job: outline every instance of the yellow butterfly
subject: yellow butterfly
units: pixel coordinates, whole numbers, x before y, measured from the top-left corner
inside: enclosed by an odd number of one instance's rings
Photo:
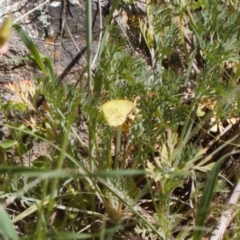
[[[0,29],[0,48],[7,42],[10,36],[11,27],[12,21],[12,15],[10,14],[9,13],[7,18]]]
[[[101,107],[102,112],[105,120],[108,124],[109,126],[114,127],[118,127],[120,126],[126,121],[127,117],[130,113],[133,110],[134,106],[133,102],[126,100],[112,100],[103,104]]]

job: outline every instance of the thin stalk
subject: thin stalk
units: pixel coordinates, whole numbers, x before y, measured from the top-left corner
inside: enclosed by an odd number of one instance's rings
[[[107,44],[107,41],[106,41],[108,37],[109,31],[109,26],[112,20],[114,11],[115,11],[115,8],[116,10],[121,1],[120,0],[116,0],[112,2],[112,5],[105,24],[105,28],[101,44],[99,51],[98,58],[96,61],[96,66],[98,63],[99,58],[100,60],[101,55],[105,48]]]
[[[63,141],[61,147],[60,155],[58,161],[57,168],[55,168],[59,170],[62,169],[64,163],[65,157],[65,153],[67,149],[69,142],[68,135],[69,137],[71,126],[71,125],[68,121],[68,124],[66,128],[66,131],[64,135]],[[53,201],[56,196],[56,190],[60,179],[56,178],[52,181],[51,187],[51,191],[49,201],[48,212],[47,217],[48,215],[47,219],[49,219],[49,216],[50,212],[54,205],[54,201]]]
[[[111,148],[111,139],[108,140],[107,153],[107,168],[110,170],[112,167],[112,163]]]
[[[119,164],[120,148],[121,140],[122,126],[119,126],[116,133],[116,141],[115,156],[115,162],[114,169],[118,169],[119,168]]]
[[[184,29],[183,24],[183,15],[181,12],[179,18],[180,19],[179,24],[180,24],[179,29],[180,27],[180,37],[182,44],[185,57],[185,58],[187,65],[189,61],[188,52],[186,47],[186,43],[184,39],[184,32],[183,27]]]
[[[91,93],[93,89],[92,78],[92,73],[91,69],[92,65],[92,5],[91,0],[87,0],[86,3],[86,14],[87,32],[87,69],[88,87],[89,93]]]
[[[196,30],[196,25],[193,17],[189,8],[189,6],[186,6],[186,8],[187,14],[190,20],[190,24],[191,23],[193,28]]]
[[[178,153],[181,152],[182,147],[183,147],[186,143],[187,138],[186,137],[189,130],[190,129],[191,129],[192,124],[191,119],[192,119],[191,117],[192,113],[196,112],[197,107],[194,102],[193,102],[190,107],[190,111],[188,112],[190,112],[188,116],[186,116],[186,120],[184,121],[184,125],[180,136],[179,138],[178,145],[176,151],[174,151],[173,155],[173,159],[175,159]],[[177,163],[178,162],[175,162],[175,167]]]
[[[92,2],[91,0],[87,0],[86,3],[86,14],[87,34],[87,68],[88,88],[88,93],[92,93],[93,92],[92,73]],[[94,118],[89,124],[89,151],[90,171],[93,172],[94,170],[94,165],[95,167],[93,156],[95,139],[95,128],[96,124]],[[90,198],[91,205],[91,209],[94,213],[96,210],[96,197],[93,193]],[[95,217],[93,217],[91,222],[95,222]]]
[[[88,149],[89,149],[88,151],[90,167],[90,171],[92,172],[94,171],[94,167],[95,165],[93,156],[94,154],[95,138],[95,125],[96,127],[95,123],[90,122],[88,126],[89,126],[89,135],[88,133],[89,138]],[[94,121],[93,119],[92,121]]]
[[[88,88],[88,92],[91,94],[93,90],[92,77],[92,31],[92,5],[91,0],[87,0],[86,3],[86,15],[87,35],[87,70]],[[95,129],[95,123],[91,122],[93,123],[89,123],[89,153],[90,171],[93,172],[94,170],[94,162],[93,155],[94,149]]]
[[[39,218],[37,225],[36,231],[37,235],[37,239],[42,239],[43,230],[42,232],[43,227],[42,224],[43,224],[42,221],[43,216],[40,215],[44,212],[44,206],[43,201],[40,201],[38,205],[37,203],[38,209],[38,213],[37,211],[38,216],[38,220]],[[42,194],[41,199],[45,199],[47,197],[46,195],[47,191],[47,187],[49,183],[48,179],[44,179],[46,180],[43,180],[41,187],[42,191]]]
[[[126,148],[125,149],[122,160],[120,165],[120,169],[124,169],[123,168],[126,162],[126,160],[129,155],[131,150],[132,150],[132,145],[130,145]]]

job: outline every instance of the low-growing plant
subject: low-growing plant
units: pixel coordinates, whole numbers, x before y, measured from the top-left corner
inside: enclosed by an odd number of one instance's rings
[[[139,36],[139,52],[129,52],[126,46],[130,43],[133,47],[137,39],[126,39],[116,24],[112,24],[114,9],[126,9],[138,1],[126,2],[120,6],[120,1],[114,2],[108,18],[94,72],[92,67],[91,44],[91,2],[86,0],[88,25],[88,53],[87,72],[88,84],[86,89],[59,82],[54,73],[54,68],[49,58],[40,53],[32,40],[19,24],[13,25],[31,55],[29,59],[35,62],[43,76],[37,79],[29,79],[15,83],[9,83],[4,86],[13,96],[8,102],[1,103],[1,110],[4,114],[9,134],[0,144],[1,171],[0,196],[3,202],[2,215],[0,222],[1,236],[5,239],[135,239],[200,239],[204,236],[210,236],[216,218],[220,215],[224,205],[216,199],[218,195],[226,200],[231,189],[230,184],[232,180],[220,165],[232,158],[237,158],[238,152],[239,72],[239,12],[232,2],[200,1],[165,3],[161,1],[150,1],[146,3],[146,10],[144,14],[128,15],[129,31],[134,30],[133,36]],[[38,144],[45,146],[38,157],[31,153],[33,146]],[[215,202],[220,205],[219,209],[210,208]]]

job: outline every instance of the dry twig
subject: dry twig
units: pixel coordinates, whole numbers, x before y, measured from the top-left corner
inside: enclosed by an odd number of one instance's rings
[[[210,240],[219,240],[223,239],[223,236],[226,231],[227,228],[238,211],[237,209],[236,211],[236,204],[240,196],[240,178],[230,198],[227,207],[228,205],[228,209],[223,212],[221,217],[214,231],[213,232],[211,237]]]

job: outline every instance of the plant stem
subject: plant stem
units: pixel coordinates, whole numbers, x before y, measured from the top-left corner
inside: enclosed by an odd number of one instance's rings
[[[89,92],[92,92],[93,88],[92,79],[92,73],[91,69],[92,63],[92,5],[91,0],[87,0],[86,3],[86,14],[87,32],[87,64],[88,84],[88,88]]]
[[[120,150],[121,136],[122,130],[122,126],[119,126],[116,133],[116,142],[115,157],[115,162],[114,169],[118,169],[119,167],[119,160]]]

